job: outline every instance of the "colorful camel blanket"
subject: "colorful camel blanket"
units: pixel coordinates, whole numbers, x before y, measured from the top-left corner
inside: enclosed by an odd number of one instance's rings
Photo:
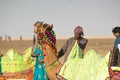
[[[23,54],[22,54],[18,52],[14,49],[7,50],[9,51],[2,57],[1,58],[1,66],[2,76],[9,78],[15,78],[13,79],[20,78],[27,78],[25,77],[29,78],[26,76],[30,76],[28,77],[32,76],[31,79],[33,76],[33,71],[35,62],[31,56],[32,48],[33,47],[29,47],[29,48],[25,50]],[[31,80],[30,78],[29,80]]]
[[[107,76],[108,77],[109,76],[108,69],[108,64],[110,52],[104,57],[102,57],[93,49],[89,50],[85,55],[84,58],[81,58],[81,52],[79,47],[77,43],[75,43],[74,47],[73,47],[69,56],[68,55],[68,59],[64,64],[59,73],[60,76],[62,76],[68,80],[105,80]],[[79,50],[77,49],[79,48]]]

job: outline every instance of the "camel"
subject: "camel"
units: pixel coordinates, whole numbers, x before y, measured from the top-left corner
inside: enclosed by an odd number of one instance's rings
[[[45,67],[48,77],[50,80],[57,80],[57,76],[56,75],[59,70],[62,66],[62,65],[58,58],[57,57],[56,41],[56,36],[54,31],[53,30],[53,24],[46,24],[48,23],[43,24],[42,22],[36,22],[34,26],[35,26],[34,31],[37,35],[38,43],[41,41],[42,41],[43,51],[43,53],[45,57],[44,59]]]

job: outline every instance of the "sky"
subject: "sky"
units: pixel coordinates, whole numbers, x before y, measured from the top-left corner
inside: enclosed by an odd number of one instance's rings
[[[113,36],[112,31],[113,28],[117,26],[120,26],[120,0],[0,0],[0,36],[5,36],[5,34],[10,36],[12,37],[16,37],[21,35],[25,37],[32,37],[34,33],[33,32],[34,26],[33,26],[36,21],[42,21],[45,23],[52,24],[54,25],[54,29],[57,38],[66,38],[70,37],[74,35],[74,33],[73,31],[76,26],[82,26],[85,34],[85,36]]]

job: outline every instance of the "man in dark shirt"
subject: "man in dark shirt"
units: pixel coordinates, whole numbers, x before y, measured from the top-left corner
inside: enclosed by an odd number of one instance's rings
[[[82,50],[83,57],[84,55],[84,50],[86,47],[87,42],[88,44],[88,40],[85,38],[83,38],[84,34],[83,32],[83,28],[81,26],[77,26],[74,30],[74,37],[69,38],[65,43],[63,47],[62,47],[58,53],[58,58],[63,57],[61,56],[65,55],[64,59],[64,63],[66,61],[69,55],[71,50],[72,50],[72,48],[77,40],[79,46]]]
[[[118,26],[116,27],[114,27],[112,31],[113,34],[116,38],[114,42],[113,50],[111,50],[112,54],[111,52],[111,57],[112,57],[110,61],[110,66],[120,66],[120,27]]]

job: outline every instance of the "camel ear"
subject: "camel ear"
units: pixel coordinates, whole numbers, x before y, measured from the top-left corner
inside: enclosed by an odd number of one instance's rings
[[[53,24],[51,24],[46,28],[52,30],[53,26]]]
[[[49,25],[52,27],[50,28],[53,28],[53,24]]]

